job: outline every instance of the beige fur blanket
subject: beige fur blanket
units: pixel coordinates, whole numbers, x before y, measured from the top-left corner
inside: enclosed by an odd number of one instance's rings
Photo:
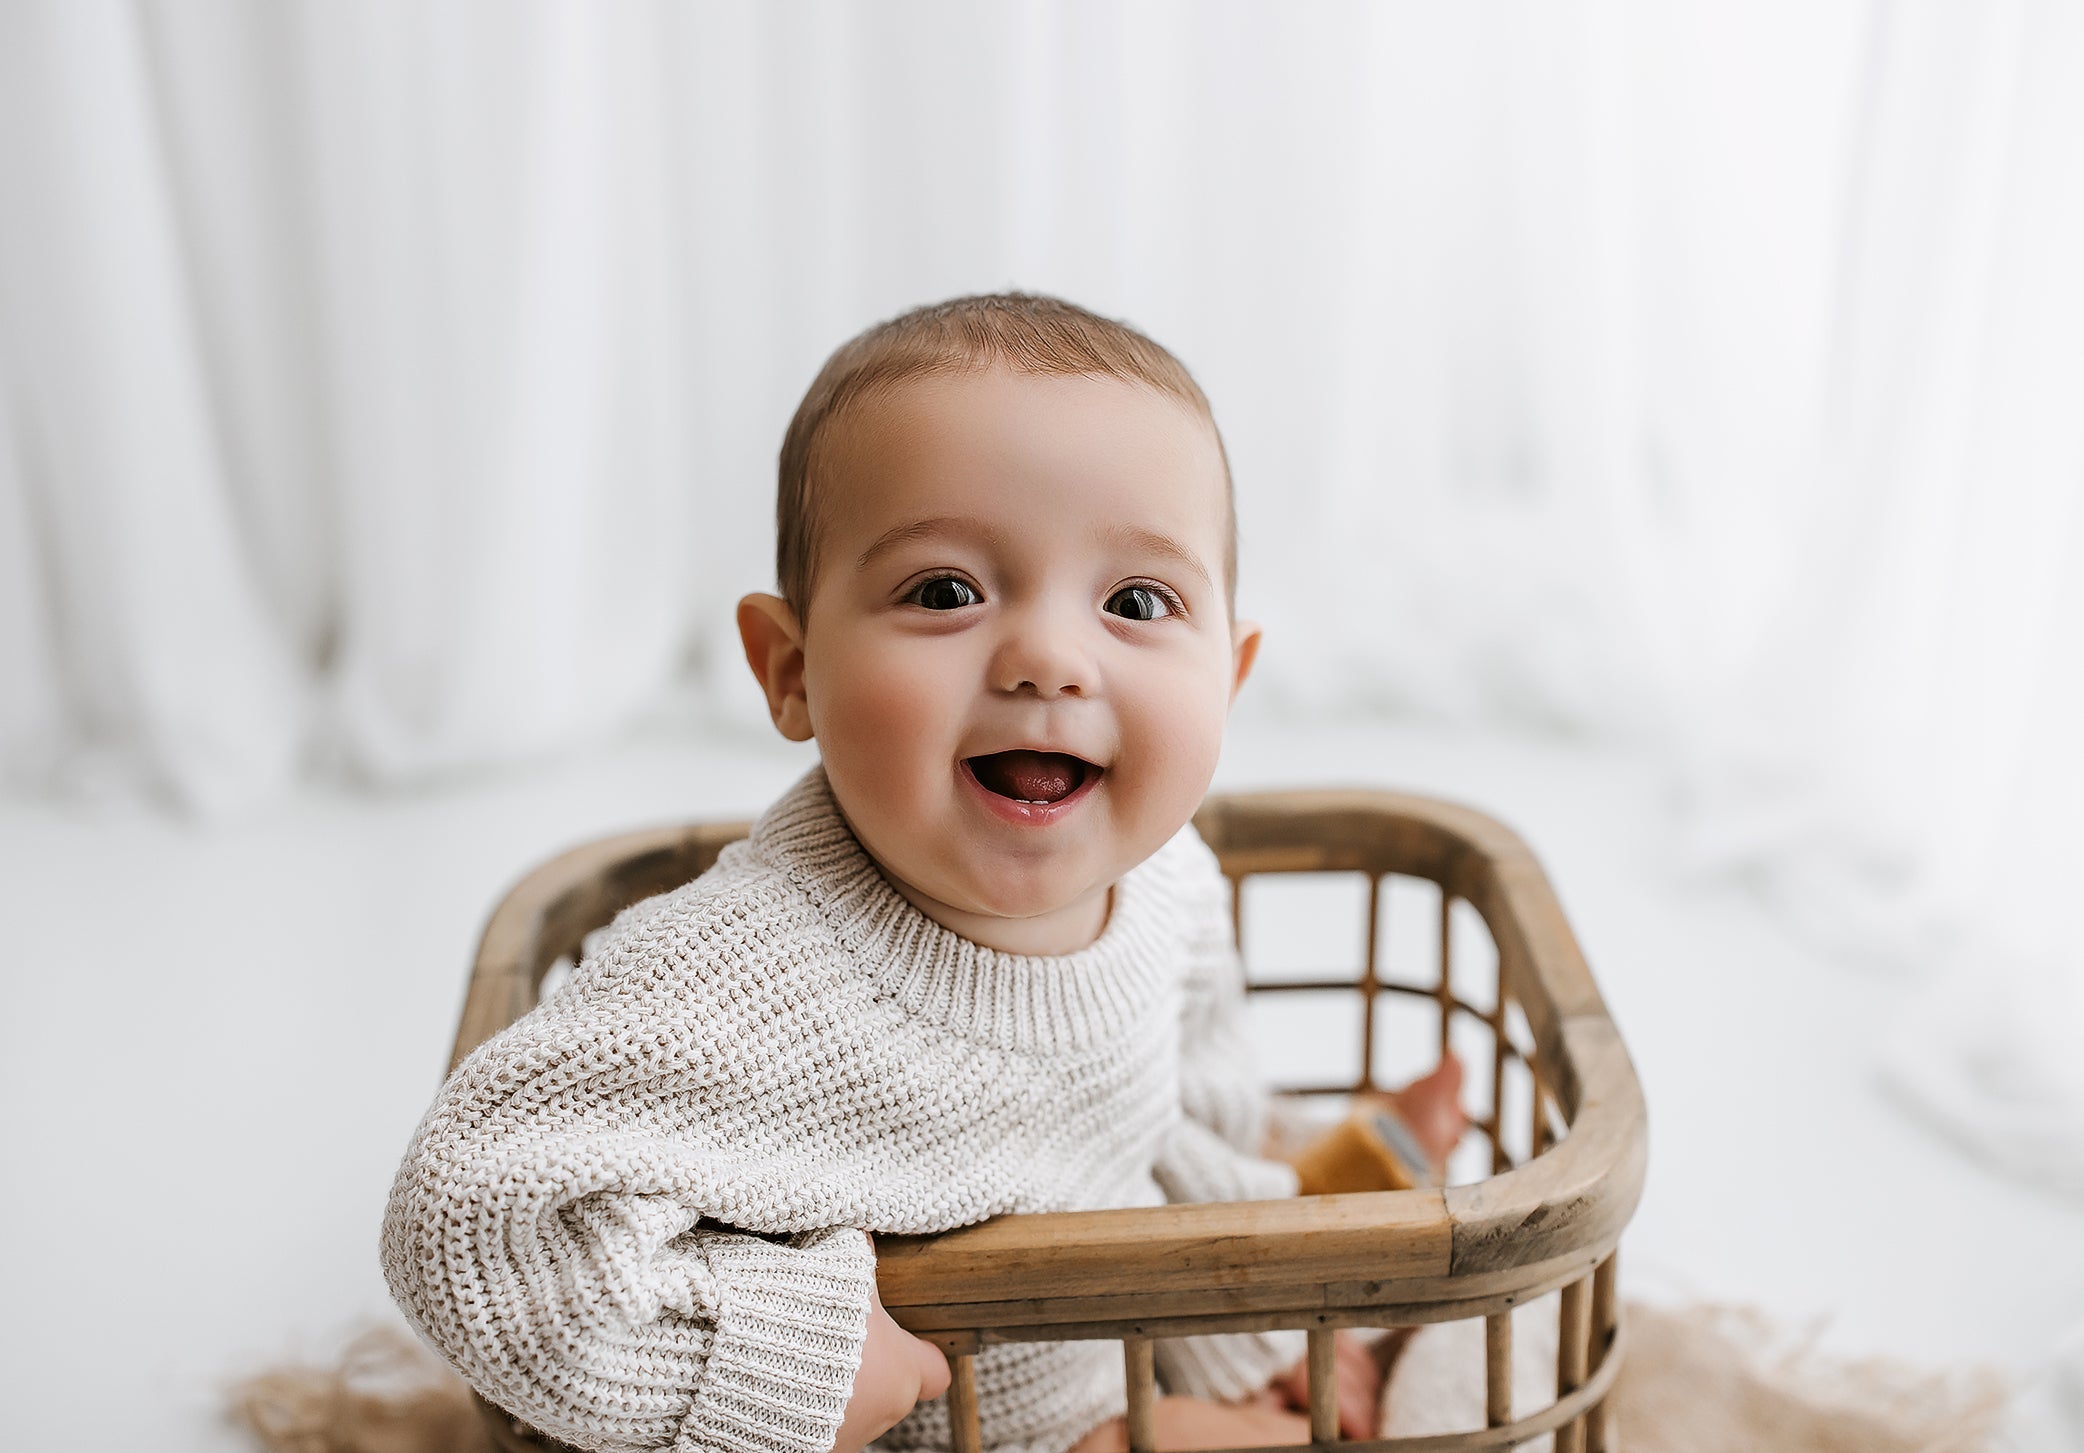
[[[1996,1376],[1976,1370],[1942,1377],[1892,1364],[1830,1360],[1773,1332],[1756,1314],[1725,1308],[1666,1309],[1632,1302],[1625,1307],[1629,1352],[1611,1401],[1617,1447],[1629,1453],[1987,1453],[2005,1391]],[[490,1453],[461,1382],[400,1332],[378,1331],[356,1340],[336,1367],[286,1369],[250,1379],[232,1392],[233,1413],[268,1453]],[[1482,1324],[1471,1322],[1421,1329],[1398,1362],[1387,1393],[1385,1435],[1438,1432],[1482,1425]],[[1515,1320],[1515,1407],[1534,1410],[1553,1396],[1555,1305],[1552,1300],[1521,1309]],[[1527,1448],[1547,1450],[1546,1436]]]

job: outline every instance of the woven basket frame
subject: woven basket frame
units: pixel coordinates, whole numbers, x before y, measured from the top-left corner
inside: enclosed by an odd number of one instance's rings
[[[1553,1430],[1558,1453],[1609,1453],[1618,1446],[1604,1402],[1622,1354],[1614,1248],[1642,1192],[1647,1140],[1645,1109],[1633,1067],[1547,879],[1523,842],[1494,818],[1434,799],[1371,789],[1212,795],[1195,820],[1231,880],[1238,929],[1244,930],[1247,882],[1272,873],[1352,873],[1368,884],[1364,961],[1352,976],[1255,982],[1254,993],[1349,992],[1360,996],[1360,1079],[1293,1087],[1311,1095],[1375,1086],[1375,1019],[1387,995],[1431,999],[1443,1049],[1459,1025],[1483,1029],[1492,1094],[1473,1132],[1489,1143],[1492,1175],[1467,1185],[1277,1201],[1011,1216],[938,1236],[878,1240],[879,1294],[894,1319],[951,1356],[949,1403],[958,1453],[979,1449],[972,1357],[992,1343],[1101,1338],[1123,1343],[1133,1453],[1152,1446],[1152,1338],[1286,1327],[1307,1328],[1313,1365],[1330,1366],[1332,1330],[1484,1318],[1488,1426],[1456,1433],[1341,1443],[1351,1453],[1447,1453],[1511,1447]],[[698,877],[750,825],[731,821],[628,833],[576,847],[529,873],[495,909],[479,945],[450,1066],[536,1004],[545,973],[625,906]],[[1512,1408],[1512,1308],[1560,1288],[1557,1399],[1539,1410]],[[1424,880],[1438,887],[1438,963],[1423,977],[1397,976],[1387,962],[1380,894],[1395,876]],[[1457,987],[1453,964],[1455,903],[1473,906],[1495,946],[1496,980],[1484,996]],[[487,1404],[487,1427],[502,1450],[562,1447]],[[1337,1442],[1329,1377],[1313,1377],[1312,1438]],[[1525,1066],[1522,1144],[1507,1129],[1508,1067]]]

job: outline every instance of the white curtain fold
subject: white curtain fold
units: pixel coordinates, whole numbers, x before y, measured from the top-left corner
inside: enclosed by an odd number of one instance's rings
[[[1896,1033],[1890,1081],[1973,1152],[2015,1171],[2084,1195],[2084,940],[2067,908],[2084,882],[2078,827],[2084,806],[2084,426],[2084,282],[2073,260],[2084,253],[2084,94],[2084,12],[2048,3],[1978,23],[1962,12],[1891,18],[1849,264],[1860,283],[1849,290],[1840,504],[1825,537],[1846,555],[1837,592],[1815,606],[1837,628],[1782,651],[1775,664],[1806,672],[1829,729],[1802,742],[1811,781],[1831,780],[1836,814],[1814,846],[1863,840],[1887,874],[1859,922],[1863,934],[1906,960],[1936,962],[1940,972]],[[1774,871],[1799,875],[1801,858],[1781,854]],[[1920,507],[1904,513],[1885,507],[1908,494]]]
[[[157,102],[147,26],[129,6],[14,9],[0,72],[0,167],[4,167],[7,224],[0,234],[0,306],[4,306],[13,503],[8,512],[43,569],[24,574],[41,588],[26,604],[43,637],[16,659],[6,693],[59,718],[77,747],[70,769],[151,781],[205,811],[244,801],[285,783],[298,750],[300,685],[278,618],[263,599],[230,481],[232,471],[177,175]]]
[[[471,8],[440,9],[417,20],[377,6],[305,11],[299,53],[311,129],[310,198],[321,288],[314,330],[326,385],[331,529],[339,578],[327,688],[334,745],[375,781],[410,781],[461,768],[538,756],[620,730],[672,674],[680,649],[686,573],[704,472],[678,413],[689,383],[666,152],[672,138],[651,16],[557,6],[517,11],[495,26]]]

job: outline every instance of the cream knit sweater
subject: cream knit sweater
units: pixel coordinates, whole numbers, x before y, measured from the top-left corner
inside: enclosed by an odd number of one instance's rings
[[[419,1126],[391,1191],[381,1243],[391,1291],[419,1331],[490,1400],[579,1447],[825,1453],[835,1436],[859,1360],[875,1266],[868,1233],[941,1232],[1001,1214],[1292,1195],[1292,1173],[1257,1157],[1264,1101],[1247,1073],[1225,883],[1191,826],[1120,882],[1103,936],[1083,951],[1054,959],[993,952],[937,926],[893,890],[847,828],[820,770],[810,772],[698,881],[630,908],[597,938],[564,989],[464,1061]],[[982,1431],[988,1448],[1058,1453],[1123,1407],[1121,1359],[1115,1343],[1074,1342],[989,1348],[976,1360]],[[1300,1352],[1295,1336],[1160,1342],[1161,1372],[1170,1390],[1231,1399],[1256,1388]],[[886,1450],[948,1446],[946,1406],[928,1402],[878,1442]]]

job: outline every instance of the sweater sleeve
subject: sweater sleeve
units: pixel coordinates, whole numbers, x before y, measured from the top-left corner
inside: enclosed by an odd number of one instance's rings
[[[586,1449],[716,1449],[758,1453],[825,1453],[837,1432],[858,1366],[874,1280],[874,1256],[866,1233],[845,1228],[744,1233],[723,1223],[743,1220],[718,1155],[704,1150],[683,1111],[702,1056],[680,1022],[627,983],[575,983],[474,1053],[454,1074],[419,1127],[389,1196],[382,1236],[383,1268],[396,1301],[422,1335],[488,1399],[554,1437]]]
[[[1269,1103],[1247,1032],[1243,968],[1234,945],[1228,890],[1213,854],[1196,837],[1191,844],[1188,902],[1191,923],[1180,1038],[1180,1116],[1161,1149],[1152,1171],[1169,1202],[1275,1199],[1296,1194],[1295,1171],[1257,1154],[1266,1134]],[[1160,1375],[1169,1391],[1230,1402],[1252,1394],[1302,1357],[1306,1343],[1300,1330],[1162,1340],[1155,1344]]]

